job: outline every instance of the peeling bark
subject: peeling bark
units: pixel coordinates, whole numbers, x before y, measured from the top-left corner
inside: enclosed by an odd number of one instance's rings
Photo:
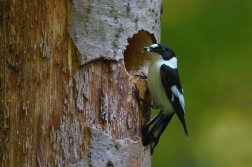
[[[160,18],[161,2],[158,0],[138,2],[132,1],[87,1],[74,0],[50,1],[41,1],[31,2],[27,0],[20,1],[0,1],[0,8],[0,125],[0,161],[2,166],[107,166],[111,165],[118,166],[151,166],[149,147],[143,147],[141,140],[141,129],[150,117],[150,108],[143,106],[139,107],[132,91],[132,87],[136,82],[142,97],[150,100],[146,90],[146,82],[135,77],[134,74],[146,73],[149,62],[146,54],[141,54],[142,47],[159,41]]]

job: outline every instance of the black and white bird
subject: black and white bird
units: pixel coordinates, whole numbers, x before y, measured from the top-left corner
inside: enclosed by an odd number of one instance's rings
[[[163,132],[173,116],[175,112],[183,126],[187,138],[188,134],[184,116],[185,116],[185,104],[184,100],[183,91],[181,84],[177,67],[177,57],[172,49],[162,44],[154,44],[143,48],[143,51],[147,51],[150,52],[151,58],[151,64],[148,71],[147,81],[149,92],[155,103],[155,107],[156,107],[161,111],[155,117],[146,124],[142,131],[142,141],[144,146],[151,144],[151,153],[153,153],[154,148],[158,143],[160,137]]]

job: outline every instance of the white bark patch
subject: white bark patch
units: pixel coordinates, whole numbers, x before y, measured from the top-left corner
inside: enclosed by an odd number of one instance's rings
[[[108,1],[100,0],[87,0],[85,3],[79,0],[73,0],[73,6],[70,15],[70,19],[68,29],[68,33],[81,54],[81,65],[96,59],[101,58],[116,60],[123,59],[123,52],[128,44],[127,39],[135,34],[140,30],[145,30],[154,35],[157,41],[159,41],[160,26],[161,0],[145,1],[134,1],[136,0],[124,1],[120,0],[116,1],[106,0]]]
[[[151,162],[149,156],[150,155],[149,150],[142,147],[142,143],[140,138],[138,142],[128,139],[120,140],[116,140],[112,139],[109,135],[106,135],[102,132],[98,130],[91,128],[89,128],[89,130],[92,140],[88,142],[90,142],[89,146],[87,148],[86,154],[84,154],[83,158],[82,156],[78,163],[74,164],[71,164],[72,167],[79,167],[88,166],[92,164],[92,166],[103,166],[105,167],[110,162],[116,167],[124,167],[128,166],[132,167],[145,166],[150,166]]]

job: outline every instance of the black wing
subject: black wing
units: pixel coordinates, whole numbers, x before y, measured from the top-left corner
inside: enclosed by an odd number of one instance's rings
[[[166,94],[170,101],[179,119],[183,126],[185,132],[188,137],[188,134],[184,117],[185,112],[184,109],[184,101],[182,88],[179,76],[178,71],[177,69],[173,69],[168,66],[164,64],[163,64],[160,69],[161,79],[163,85],[165,89]],[[172,90],[172,86],[174,88],[173,86],[177,86],[175,87],[178,92],[174,92],[174,90]],[[177,96],[178,94],[183,95],[181,96]]]

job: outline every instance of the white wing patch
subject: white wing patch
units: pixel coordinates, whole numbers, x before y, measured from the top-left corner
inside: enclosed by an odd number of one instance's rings
[[[185,114],[185,105],[184,98],[183,94],[180,93],[176,85],[175,85],[171,87],[171,90],[174,95],[179,98],[180,104]]]

